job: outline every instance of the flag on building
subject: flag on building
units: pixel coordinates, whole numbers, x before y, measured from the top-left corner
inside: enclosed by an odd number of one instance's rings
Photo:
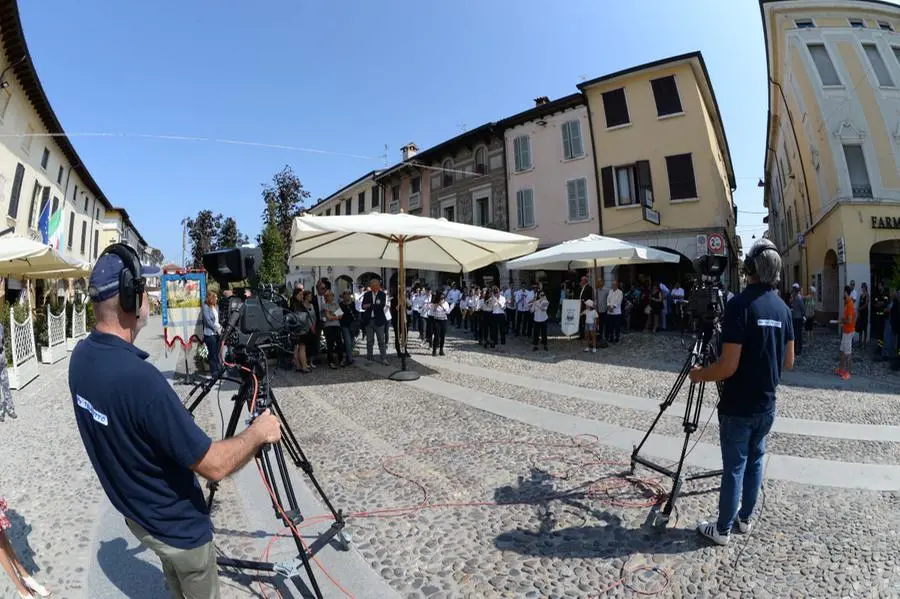
[[[59,251],[63,244],[62,224],[63,216],[63,209],[61,208],[50,217],[48,227],[48,239],[47,243],[56,250]]]
[[[42,243],[47,244],[49,243],[49,235],[50,213],[51,208],[49,200],[43,203],[39,217],[38,226],[38,231],[40,232],[42,239]]]

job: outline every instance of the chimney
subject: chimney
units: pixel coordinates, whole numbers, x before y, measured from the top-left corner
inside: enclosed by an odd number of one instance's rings
[[[540,106],[546,104],[550,102],[549,98],[546,96],[542,96],[534,99],[536,100],[534,100],[536,106]]]
[[[419,149],[413,142],[410,142],[402,147],[401,146],[402,160],[406,161],[414,157],[418,153]]]

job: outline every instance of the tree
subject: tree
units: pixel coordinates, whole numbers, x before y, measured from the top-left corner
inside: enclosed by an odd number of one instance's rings
[[[274,215],[268,219],[267,225],[260,236],[260,245],[262,252],[262,262],[258,271],[259,282],[280,285],[284,285],[287,268],[287,262],[285,246]],[[267,211],[270,215],[276,214],[277,207],[270,202]]]
[[[237,248],[249,242],[247,236],[241,233],[238,228],[236,222],[233,217],[226,217],[222,220],[215,244],[215,249],[226,249]]]
[[[222,216],[219,214],[215,215],[209,210],[201,210],[195,218],[187,220],[188,235],[191,245],[190,263],[184,266],[199,269],[203,267],[202,256],[214,249],[221,227]]]
[[[150,260],[152,264],[157,265],[162,265],[165,260],[163,253],[158,248],[152,248],[150,255]]]
[[[285,165],[283,169],[274,175],[270,184],[263,184],[263,190],[262,194],[265,206],[262,217],[264,225],[268,226],[273,223],[280,236],[284,258],[285,274],[286,271],[293,219],[301,213],[304,201],[310,197],[310,193],[303,189],[302,184],[289,165]]]

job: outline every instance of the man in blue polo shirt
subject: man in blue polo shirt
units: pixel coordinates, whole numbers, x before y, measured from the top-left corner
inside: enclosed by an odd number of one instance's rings
[[[111,503],[125,517],[127,525],[137,538],[159,556],[167,584],[176,598],[206,599],[219,597],[212,525],[196,474],[217,482],[245,465],[263,444],[280,440],[280,422],[266,411],[242,433],[230,439],[213,442],[195,423],[163,375],[147,359],[149,355],[132,344],[148,320],[149,305],[143,279],[156,269],[141,266],[132,248],[119,244],[110,247],[98,260],[90,276],[89,290],[96,319],[95,330],[72,351],[68,377],[77,424],[89,459]]]
[[[718,406],[720,441],[723,464],[723,473],[720,491],[718,520],[714,522],[702,522],[698,527],[699,533],[719,545],[727,544],[736,517],[739,532],[748,533],[753,525],[751,520],[761,487],[766,440],[775,418],[776,391],[783,368],[793,369],[795,336],[790,310],[775,291],[782,267],[780,253],[771,241],[763,239],[752,248],[744,262],[744,273],[749,283],[745,290],[726,304],[721,336],[722,354],[718,361],[705,368],[696,368],[689,376],[694,383],[724,381],[722,395]]]

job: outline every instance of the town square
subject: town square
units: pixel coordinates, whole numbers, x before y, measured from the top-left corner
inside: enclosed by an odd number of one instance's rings
[[[7,222],[0,234],[0,424],[0,598],[468,598],[733,597],[900,598],[900,4],[886,0],[690,0],[683,5],[647,0],[629,6],[579,2],[554,7],[501,1],[453,6],[355,3],[350,10],[278,0],[258,5],[43,3],[0,1],[0,196]],[[74,28],[74,45],[58,32]]]

